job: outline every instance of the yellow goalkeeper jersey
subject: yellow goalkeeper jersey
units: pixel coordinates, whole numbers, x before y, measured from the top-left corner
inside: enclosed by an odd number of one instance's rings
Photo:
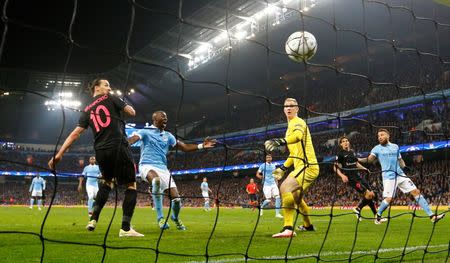
[[[304,167],[307,163],[317,165],[317,160],[314,149],[310,133],[306,123],[304,120],[298,117],[296,117],[289,121],[288,122],[288,126],[285,137],[287,139],[292,136],[299,137],[300,139],[297,143],[287,144],[290,154],[288,159],[285,163],[285,166],[290,167],[293,161],[294,166],[294,170],[300,167]]]

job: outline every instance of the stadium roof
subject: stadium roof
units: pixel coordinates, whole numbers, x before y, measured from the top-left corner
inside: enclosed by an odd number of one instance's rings
[[[260,95],[276,100],[291,94],[296,95],[309,93],[302,85],[290,86],[293,80],[305,77],[305,67],[300,63],[294,63],[283,54],[285,41],[292,32],[305,29],[313,33],[317,38],[319,47],[312,63],[343,66],[347,71],[367,74],[367,61],[365,56],[364,31],[376,39],[388,39],[392,34],[400,47],[416,46],[431,53],[436,53],[435,36],[440,38],[440,54],[448,61],[450,48],[449,27],[437,27],[432,21],[417,19],[423,17],[450,24],[450,8],[431,1],[386,1],[392,6],[401,6],[405,8],[388,8],[382,3],[354,1],[335,1],[338,5],[333,6],[331,1],[309,0],[281,0],[277,1],[249,0],[208,0],[182,1],[182,20],[178,18],[180,1],[176,0],[143,2],[135,1],[133,29],[128,47],[132,58],[129,62],[125,55],[125,47],[132,17],[130,1],[78,1],[76,16],[72,28],[70,24],[74,9],[72,1],[8,1],[2,29],[6,36],[0,60],[1,86],[7,89],[24,89],[51,93],[50,89],[62,90],[58,83],[66,83],[68,89],[78,88],[77,94],[81,95],[88,80],[97,75],[108,77],[115,89],[120,89],[137,109],[138,115],[137,122],[149,121],[152,111],[162,109],[167,111],[172,121],[177,117],[177,124],[183,124],[220,115],[224,121],[232,119],[234,109],[254,110],[256,104],[264,104],[265,100]],[[392,61],[392,47],[382,41],[368,43],[371,54],[370,68],[373,79],[380,79],[374,69],[386,62],[376,48],[384,47]],[[319,84],[336,88],[336,74],[331,70],[328,75],[319,75],[324,68],[309,67],[309,72],[313,76],[312,81],[329,78],[333,81]],[[1,107],[10,107],[20,102],[1,103]],[[397,51],[397,61],[405,60],[405,55]],[[68,35],[70,27],[73,41],[72,46]],[[242,94],[229,92],[229,88],[237,90]],[[186,78],[182,83],[179,73]],[[341,29],[338,33],[333,22]]]

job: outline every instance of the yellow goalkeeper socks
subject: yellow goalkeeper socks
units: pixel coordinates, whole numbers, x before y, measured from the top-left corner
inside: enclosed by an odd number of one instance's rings
[[[294,216],[295,206],[294,198],[292,193],[290,192],[286,192],[288,193],[282,193],[282,205],[284,213],[284,225],[285,227],[290,226],[288,227],[293,227]]]
[[[311,225],[311,221],[309,216],[310,212],[310,209],[306,203],[302,198],[301,201],[299,205],[299,209],[302,214],[303,221],[304,221],[303,225],[306,227],[312,226]]]

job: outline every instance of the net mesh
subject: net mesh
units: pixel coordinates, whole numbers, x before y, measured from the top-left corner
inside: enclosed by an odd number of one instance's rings
[[[351,240],[339,240],[339,217],[355,217],[352,211],[341,211],[346,200],[357,201],[361,197],[347,189],[333,170],[334,159],[321,158],[336,155],[336,139],[345,133],[349,136],[356,152],[367,153],[376,143],[373,136],[380,127],[390,129],[392,141],[400,145],[420,145],[414,150],[412,179],[435,206],[435,213],[449,201],[448,150],[437,152],[437,161],[422,161],[426,144],[438,142],[448,143],[448,104],[450,26],[448,16],[441,18],[438,4],[425,5],[419,1],[348,1],[349,8],[340,1],[214,1],[186,16],[185,1],[179,0],[172,10],[163,10],[132,0],[123,11],[129,20],[126,35],[119,49],[103,48],[86,45],[77,41],[80,2],[74,0],[69,21],[59,30],[29,23],[10,16],[8,11],[15,1],[3,2],[3,32],[0,47],[0,59],[4,60],[8,53],[7,43],[13,27],[46,35],[55,35],[64,40],[67,52],[54,89],[55,93],[62,93],[74,76],[70,71],[70,64],[80,50],[120,57],[125,62],[111,71],[102,74],[125,96],[135,84],[137,93],[148,104],[168,108],[172,131],[180,140],[196,143],[206,135],[215,135],[219,143],[214,150],[190,154],[174,151],[168,159],[173,171],[210,166],[222,168],[213,177],[211,203],[215,204],[214,219],[207,224],[207,239],[189,253],[179,251],[165,244],[176,244],[176,236],[166,236],[165,229],[153,234],[156,239],[130,244],[109,241],[118,203],[123,199],[122,188],[116,188],[111,203],[114,207],[112,214],[102,216],[109,221],[102,243],[64,240],[52,235],[51,218],[54,204],[64,189],[59,180],[66,175],[63,168],[50,171],[45,165],[19,160],[5,152],[0,161],[4,166],[57,174],[48,181],[51,198],[38,232],[6,227],[0,231],[0,236],[29,235],[39,238],[42,245],[40,261],[45,263],[52,255],[51,248],[56,244],[99,247],[104,251],[100,261],[114,261],[114,250],[149,250],[146,261],[247,261],[251,260],[282,261],[402,261],[412,255],[423,261],[436,254],[438,259],[447,262],[450,250],[448,236],[444,244],[434,245],[434,239],[442,240],[445,230],[441,233],[435,231],[439,225],[431,224],[425,238],[416,241],[414,221],[428,217],[414,205],[410,211],[391,214],[390,207],[386,216],[389,220],[381,237],[369,245],[370,249],[358,250],[358,240],[372,231],[356,219]],[[220,251],[220,242],[234,242],[226,237],[226,223],[220,221],[225,207],[247,204],[235,195],[242,191],[242,180],[230,177],[227,166],[262,161],[266,158],[263,142],[268,139],[284,136],[286,125],[283,113],[283,102],[286,97],[297,97],[300,109],[299,114],[309,125],[320,167],[321,173],[303,197],[317,209],[327,206],[332,208],[322,213],[312,211],[312,222],[325,220],[324,228],[317,232],[314,253],[302,252],[302,242],[292,238],[280,244],[281,252],[271,256],[261,253],[265,242],[278,242],[261,238],[261,217],[253,215],[247,224],[253,225],[249,235],[234,238],[247,240],[242,247]],[[284,50],[285,38],[294,31],[310,31],[318,38],[318,51],[315,58],[299,63],[289,62]],[[143,34],[136,23],[141,16],[158,16],[171,20],[171,29],[150,44],[151,48],[132,53],[133,38]],[[77,119],[78,107],[55,105],[55,121],[60,125],[52,156],[56,154],[67,132]],[[190,190],[195,187],[191,181],[180,179],[178,185],[184,203],[196,204],[204,198]],[[55,99],[47,93],[35,91],[31,87],[10,89],[4,82],[3,95],[31,95],[40,100]],[[377,193],[382,194],[381,169],[370,165],[369,183]],[[395,222],[402,217],[410,218],[407,230],[398,232]],[[396,248],[385,247],[386,239],[397,234],[402,237]],[[348,244],[345,252],[333,252],[333,241]],[[273,152],[275,161],[293,157],[285,151]],[[254,128],[241,138],[234,138],[230,133]],[[411,204],[404,194],[393,202],[400,205]],[[138,198],[150,202],[148,193],[141,186]],[[302,212],[296,208],[294,225],[299,225]],[[164,58],[150,54],[152,49],[164,50]],[[185,126],[186,120],[195,124],[189,133]],[[3,79],[15,72],[5,69]],[[161,100],[150,95],[154,88]],[[146,112],[143,106],[136,106],[137,112]],[[163,87],[174,88],[178,92],[165,91]],[[129,93],[126,98],[133,105],[133,97]],[[40,123],[33,120],[31,126],[38,128]],[[172,201],[174,197],[168,194],[164,200]],[[304,159],[305,166],[315,165]],[[169,222],[170,205],[165,221]],[[247,58],[258,58],[256,64]],[[259,200],[265,199],[261,190]],[[361,218],[373,219],[365,214]]]

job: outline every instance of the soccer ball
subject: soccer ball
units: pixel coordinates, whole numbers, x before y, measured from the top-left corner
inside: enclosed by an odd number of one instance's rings
[[[288,38],[285,45],[285,50],[289,58],[296,62],[300,62],[311,59],[315,54],[317,50],[317,42],[314,36],[310,33],[306,31],[298,31],[291,34]]]

